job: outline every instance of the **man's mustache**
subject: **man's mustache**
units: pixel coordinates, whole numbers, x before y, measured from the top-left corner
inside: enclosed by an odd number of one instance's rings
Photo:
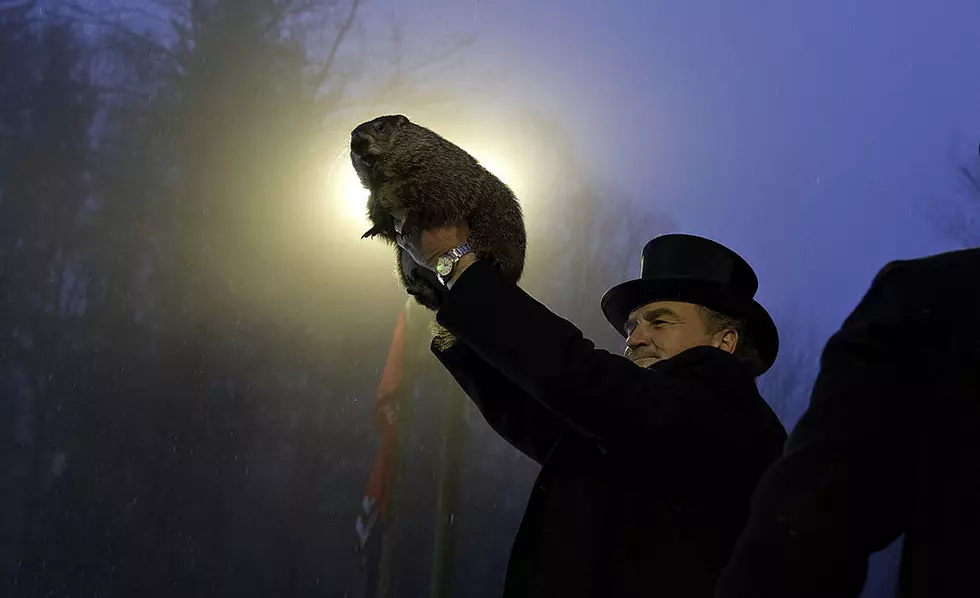
[[[663,353],[655,348],[649,347],[644,347],[635,349],[627,348],[624,353],[624,356],[633,361],[646,358],[661,359],[663,358]]]

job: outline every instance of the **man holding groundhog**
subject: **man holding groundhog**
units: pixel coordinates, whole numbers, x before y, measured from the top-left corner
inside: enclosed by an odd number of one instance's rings
[[[542,466],[511,553],[503,593],[504,597],[709,597],[749,512],[749,499],[760,476],[780,454],[787,433],[757,391],[754,379],[772,365],[778,349],[777,331],[768,313],[753,299],[758,283],[752,268],[733,251],[708,239],[687,235],[662,235],[643,248],[641,277],[613,287],[602,298],[601,307],[608,320],[626,339],[625,357],[597,349],[574,325],[551,312],[467,248],[467,223],[434,230],[402,230],[398,242],[419,264],[418,272],[445,289],[436,319],[457,338],[452,348],[434,352],[498,433]]]

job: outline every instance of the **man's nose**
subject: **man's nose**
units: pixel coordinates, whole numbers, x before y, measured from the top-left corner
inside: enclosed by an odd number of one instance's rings
[[[636,327],[629,335],[626,341],[627,348],[631,349],[635,349],[640,347],[649,346],[651,343],[641,331],[640,327]]]
[[[351,138],[351,151],[357,156],[362,157],[366,153],[370,146],[370,139],[362,133],[358,131],[353,131]]]

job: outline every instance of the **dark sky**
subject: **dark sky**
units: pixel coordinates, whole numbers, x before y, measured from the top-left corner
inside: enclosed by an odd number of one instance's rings
[[[810,321],[822,337],[830,333],[859,299],[876,271],[888,260],[947,250],[956,245],[929,211],[937,204],[949,204],[957,190],[956,161],[975,157],[980,136],[980,3],[975,0],[770,2],[749,1],[681,2],[519,1],[389,0],[373,8],[395,11],[415,39],[456,31],[477,33],[479,42],[466,60],[470,71],[488,73],[495,103],[514,101],[556,115],[600,170],[626,188],[634,199],[668,212],[683,231],[706,235],[733,246],[755,266],[761,278],[760,298],[775,314],[795,312]]]

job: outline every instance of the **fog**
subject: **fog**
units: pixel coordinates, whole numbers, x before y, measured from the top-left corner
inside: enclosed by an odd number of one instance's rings
[[[370,226],[347,149],[354,125],[382,114],[403,114],[467,149],[514,190],[524,209],[529,242],[523,287],[607,350],[621,351],[622,338],[603,320],[597,303],[605,288],[637,275],[644,242],[667,231],[715,238],[744,256],[760,276],[758,297],[780,326],[780,356],[759,389],[789,429],[805,408],[821,348],[885,263],[980,243],[980,45],[977,2],[661,2],[241,0],[0,1],[0,516],[0,594],[14,596],[498,596],[509,550],[538,467],[497,436],[429,352],[431,312],[409,303],[395,276],[393,248],[360,236]],[[365,533],[364,498],[379,454],[391,457],[387,518]],[[891,596],[899,545],[874,557],[865,597]],[[377,396],[401,406],[386,450]],[[528,329],[525,340],[548,352],[549,340]],[[379,389],[387,363],[393,386]]]

